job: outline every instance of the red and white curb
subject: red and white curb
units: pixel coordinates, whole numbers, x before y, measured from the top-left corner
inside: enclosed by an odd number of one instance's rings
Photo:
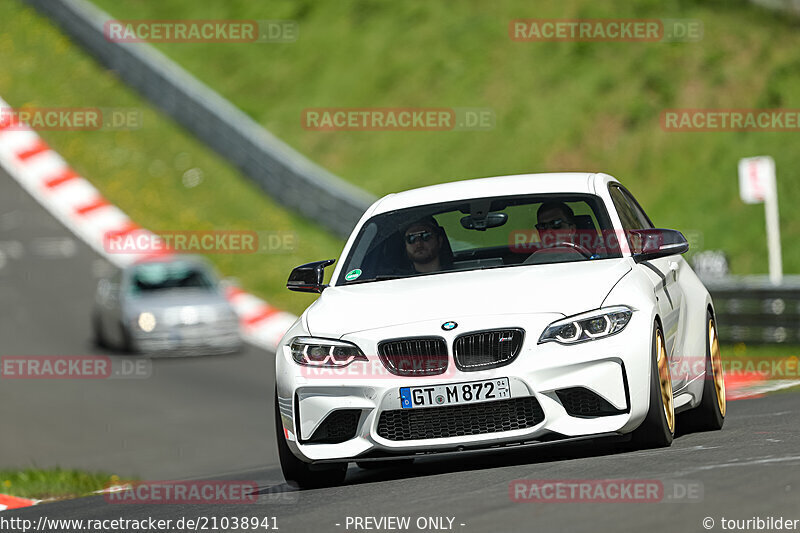
[[[0,494],[0,511],[22,508],[40,504],[44,502],[52,501],[54,500],[40,500],[17,497],[4,494]],[[97,491],[94,491],[93,494],[106,494],[130,490],[133,485],[127,484],[123,484],[121,485],[113,485]]]
[[[0,511],[21,508],[31,506],[39,503],[39,501],[30,499],[0,494]]]
[[[726,398],[730,400],[736,400],[762,397],[768,393],[790,388],[800,386],[800,380],[772,379],[767,379],[762,375],[755,372],[731,376],[725,376]]]
[[[125,213],[105,199],[91,183],[72,169],[64,159],[44,142],[35,131],[26,125],[6,120],[8,113],[0,123],[0,166],[48,211],[77,236],[110,262],[121,268],[136,261],[152,258],[154,254],[109,254],[104,247],[104,235],[111,233],[122,235],[135,231],[141,232],[145,231],[128,217]],[[240,318],[245,337],[248,341],[271,350],[275,349],[280,339],[297,318],[292,314],[272,307],[265,301],[238,288],[232,287],[227,290],[227,296]],[[0,98],[0,109],[6,110],[12,108]]]

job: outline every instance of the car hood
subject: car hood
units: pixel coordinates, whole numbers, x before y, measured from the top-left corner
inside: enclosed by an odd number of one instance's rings
[[[306,313],[307,326],[312,335],[338,339],[345,334],[396,325],[439,319],[444,321],[466,316],[525,313],[558,313],[568,316],[599,307],[614,285],[632,269],[626,259],[608,259],[604,260],[544,265],[530,265],[451,273],[327,288]]]
[[[179,307],[211,307],[220,312],[232,312],[232,308],[229,302],[219,293],[215,291],[189,290],[169,290],[155,292],[151,294],[142,295],[127,298],[125,302],[125,308],[128,313],[135,314],[146,311],[157,314],[161,313],[167,309]]]

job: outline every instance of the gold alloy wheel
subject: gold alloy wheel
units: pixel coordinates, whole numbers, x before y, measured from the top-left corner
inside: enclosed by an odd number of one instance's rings
[[[708,328],[709,349],[711,362],[712,375],[716,392],[717,400],[720,413],[724,417],[726,413],[726,401],[724,377],[716,327],[713,319],[709,319]]]
[[[675,418],[672,387],[671,376],[662,333],[658,331],[656,340],[657,360],[657,364],[662,401],[667,423],[669,427],[670,433],[674,433],[675,425]]]

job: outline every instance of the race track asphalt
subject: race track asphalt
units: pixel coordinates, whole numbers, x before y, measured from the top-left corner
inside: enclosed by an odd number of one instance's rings
[[[271,424],[275,355],[248,345],[241,354],[191,358],[151,359],[152,376],[146,379],[0,379],[0,468],[44,467],[57,466],[101,470],[120,475],[180,479],[264,466],[277,461]],[[113,267],[56,221],[13,180],[0,169],[0,356],[107,355],[113,358],[132,358],[94,347],[91,339],[90,312],[97,280]]]

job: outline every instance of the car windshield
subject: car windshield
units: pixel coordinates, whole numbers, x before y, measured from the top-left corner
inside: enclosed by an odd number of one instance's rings
[[[151,293],[159,291],[174,290],[198,289],[211,291],[216,287],[215,277],[206,269],[199,265],[192,263],[181,262],[165,263],[158,262],[138,265],[134,268],[131,276],[130,291],[133,294]]]
[[[349,284],[447,272],[527,265],[599,260],[621,257],[609,217],[599,197],[587,194],[549,195],[482,198],[422,206],[383,213],[368,220],[360,230],[341,271],[337,284]]]

